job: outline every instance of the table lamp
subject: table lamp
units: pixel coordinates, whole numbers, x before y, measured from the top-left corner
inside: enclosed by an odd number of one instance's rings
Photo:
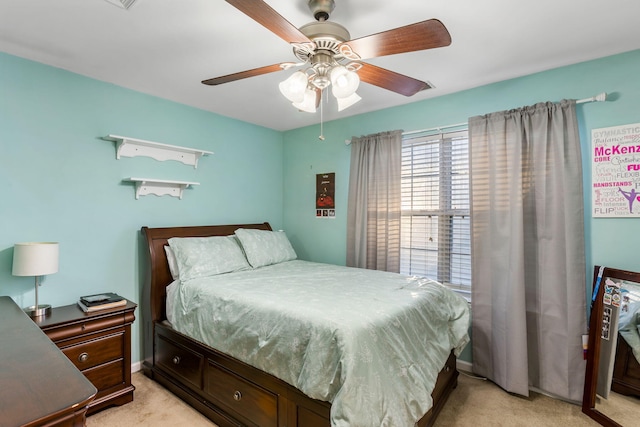
[[[13,263],[12,274],[15,276],[35,276],[35,305],[24,308],[25,312],[32,317],[44,316],[50,313],[52,307],[46,304],[40,305],[38,301],[38,288],[40,285],[40,276],[56,273],[58,271],[59,249],[59,244],[56,242],[30,242],[26,243],[18,243],[14,245]]]

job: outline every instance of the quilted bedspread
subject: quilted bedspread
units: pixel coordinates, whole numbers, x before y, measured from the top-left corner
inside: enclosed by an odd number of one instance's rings
[[[173,283],[168,289],[167,315],[174,328],[219,350],[273,375],[294,386],[312,398],[331,402],[331,426],[336,427],[413,426],[432,406],[431,394],[438,374],[453,348],[457,355],[467,343],[470,318],[468,303],[462,297],[435,281],[390,273],[295,260],[260,268]]]

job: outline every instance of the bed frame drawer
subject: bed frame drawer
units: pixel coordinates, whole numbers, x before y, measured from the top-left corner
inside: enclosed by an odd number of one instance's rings
[[[197,353],[175,342],[169,340],[162,335],[158,335],[156,342],[156,359],[155,363],[162,369],[170,372],[178,376],[198,389],[202,389],[202,375],[204,358],[203,355]]]
[[[456,360],[455,355],[451,353],[443,368],[440,372],[439,380],[436,384],[434,389],[432,392],[432,399],[437,400],[444,393],[445,393],[447,385],[452,381],[455,381],[457,385],[457,379],[450,378],[455,375],[457,377],[458,373],[456,369]]]
[[[207,364],[205,384],[205,390],[208,396],[218,404],[238,414],[238,418],[242,418],[258,427],[278,427],[278,400],[277,396],[262,388],[236,375],[209,359]]]

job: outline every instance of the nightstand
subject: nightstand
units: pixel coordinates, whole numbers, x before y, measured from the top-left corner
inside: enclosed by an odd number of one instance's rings
[[[125,306],[88,313],[83,312],[76,304],[52,308],[51,314],[45,317],[34,318],[34,321],[99,391],[90,405],[87,414],[94,413],[112,405],[121,405],[132,401],[135,387],[131,384],[131,325],[135,319],[134,312],[137,305],[129,300]]]

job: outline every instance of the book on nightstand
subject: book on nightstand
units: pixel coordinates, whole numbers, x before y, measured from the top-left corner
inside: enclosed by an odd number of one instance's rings
[[[78,306],[85,312],[91,312],[126,305],[126,299],[114,293],[100,293],[102,294],[97,294],[79,297]]]

